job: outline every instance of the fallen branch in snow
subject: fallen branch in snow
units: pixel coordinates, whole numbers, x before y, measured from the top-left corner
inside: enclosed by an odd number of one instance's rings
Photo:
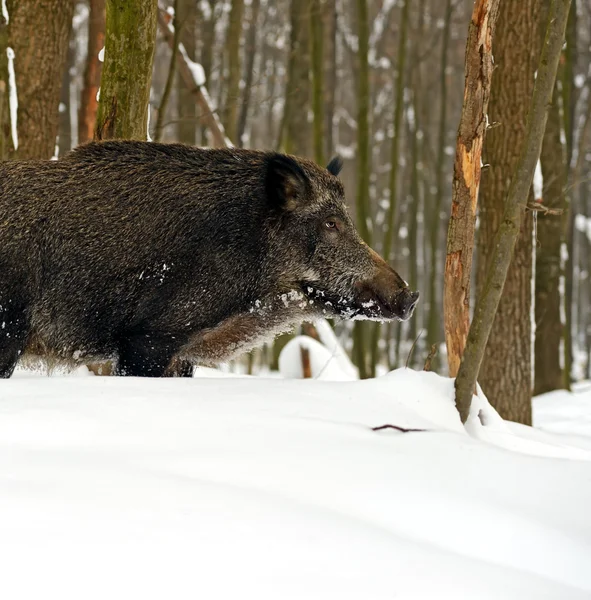
[[[198,64],[190,60],[183,45],[179,43],[178,48],[177,60],[179,73],[190,93],[195,97],[196,101],[202,112],[201,117],[212,134],[213,141],[215,147],[232,147],[233,145],[230,140],[226,137],[224,129],[218,116],[211,106],[211,101],[205,85],[203,70]],[[174,29],[167,21],[167,17],[161,8],[158,12],[158,25],[166,41],[171,49],[174,47]]]
[[[404,433],[413,432],[424,432],[428,430],[423,429],[409,428],[405,428],[395,425],[390,424],[386,424],[381,426],[375,427],[371,427],[372,431],[379,431],[387,429],[393,429],[400,432]]]

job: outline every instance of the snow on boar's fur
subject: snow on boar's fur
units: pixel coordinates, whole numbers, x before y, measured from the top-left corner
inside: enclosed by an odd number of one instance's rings
[[[307,160],[274,153],[233,149],[200,149],[183,145],[125,141],[86,144],[57,161],[7,162],[0,164],[0,377],[10,377],[20,354],[35,352],[70,362],[115,359],[119,375],[164,376],[173,359],[208,365],[224,361],[301,322],[318,316],[385,320],[410,318],[418,297],[392,268],[360,239],[345,208],[343,186],[336,177],[342,165],[334,159],[325,170]]]

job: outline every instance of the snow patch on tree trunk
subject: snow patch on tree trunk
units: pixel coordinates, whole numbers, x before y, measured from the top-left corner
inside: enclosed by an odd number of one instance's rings
[[[8,61],[8,74],[9,96],[9,103],[11,127],[11,133],[13,145],[16,151],[18,148],[18,135],[17,124],[18,102],[18,96],[17,92],[15,71],[14,64],[15,55],[14,50],[10,47],[6,49]],[[3,0],[3,15],[6,19],[7,13],[4,16],[5,4],[5,0]]]

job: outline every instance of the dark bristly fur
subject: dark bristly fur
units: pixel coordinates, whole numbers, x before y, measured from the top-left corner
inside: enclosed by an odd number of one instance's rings
[[[233,149],[207,150],[176,144],[116,141],[84,145],[58,161],[0,162],[0,376],[9,378],[21,353],[39,353],[74,362],[114,358],[122,375],[162,376],[173,358],[215,365],[314,315],[381,318],[408,318],[417,299],[398,275],[360,240],[345,210],[343,186],[335,176],[341,168],[337,159],[325,170],[308,161],[274,153]]]

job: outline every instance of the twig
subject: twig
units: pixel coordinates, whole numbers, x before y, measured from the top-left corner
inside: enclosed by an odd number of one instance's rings
[[[428,431],[424,429],[408,428],[404,428],[396,425],[388,424],[381,425],[383,426],[371,427],[372,431],[379,431],[387,429],[393,429],[400,432],[404,433],[413,432],[423,432]]]
[[[431,369],[431,363],[434,357],[436,356],[437,352],[437,345],[435,344],[434,343],[431,347],[430,351],[426,359],[423,370],[426,371],[430,371]]]
[[[528,202],[526,206],[527,209],[536,212],[541,212],[545,215],[562,215],[564,211],[560,209],[551,208],[544,205],[540,202]]]
[[[405,365],[405,368],[408,368],[408,365],[413,352],[416,345],[418,341],[423,333],[424,330],[421,330],[414,341],[409,352]]]

